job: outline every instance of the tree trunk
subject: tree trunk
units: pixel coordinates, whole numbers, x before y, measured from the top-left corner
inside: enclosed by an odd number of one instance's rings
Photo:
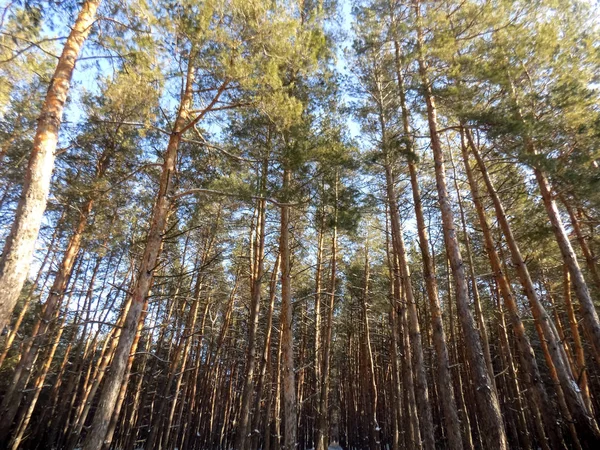
[[[502,204],[490,178],[483,160],[473,141],[471,134],[467,129],[466,134],[471,151],[476,160],[489,194],[493,202],[497,218],[511,253],[512,260],[530,305],[535,321],[539,323],[556,371],[566,402],[579,433],[584,437],[583,441],[591,444],[600,442],[600,432],[594,419],[589,415],[578,387],[573,377],[564,351],[557,338],[557,332],[542,304],[536,292],[529,272],[513,234]]]
[[[374,359],[370,334],[371,336],[368,313],[368,309],[370,273],[368,253],[368,247],[365,250],[365,289],[363,299],[363,311],[365,346],[368,359],[368,363],[370,398],[370,444],[371,450],[377,450],[381,448],[381,444],[380,427],[377,419],[378,395]]]
[[[329,289],[329,302],[327,306],[327,318],[324,331],[322,345],[322,364],[318,415],[317,424],[317,441],[316,450],[327,450],[329,442],[329,392],[330,382],[331,344],[333,321],[333,313],[335,302],[335,297],[337,273],[337,206],[338,182],[336,174],[335,189],[335,199],[334,224],[332,232],[332,244],[331,267]]]
[[[296,446],[296,431],[297,418],[295,390],[294,354],[293,331],[292,327],[293,321],[293,309],[291,291],[290,246],[289,238],[290,218],[290,205],[281,205],[281,220],[280,243],[281,265],[281,324],[282,333],[281,337],[282,365],[282,377],[284,404],[284,425],[285,429],[284,450],[294,450]],[[286,194],[291,182],[291,171],[285,167],[283,178],[283,189]]]
[[[0,290],[3,294],[0,300],[0,330],[9,323],[11,315],[18,299],[27,276],[46,205],[54,163],[55,153],[63,112],[76,62],[83,45],[95,20],[96,12],[101,0],[86,0],[69,34],[58,62],[39,116],[37,128],[21,194],[10,233],[6,240],[0,261]]]
[[[260,413],[260,406],[264,383],[267,373],[267,369],[270,364],[273,318],[275,306],[277,279],[279,273],[280,263],[280,256],[278,253],[273,268],[269,285],[269,308],[267,316],[267,325],[266,323],[263,351],[260,363],[258,383],[257,384],[257,393],[254,407],[255,415],[253,419],[253,430],[260,430],[260,421],[263,417]],[[256,434],[253,439],[252,450],[258,449],[260,435]],[[265,446],[270,437],[270,433],[265,433],[263,437]],[[269,408],[266,408],[267,416],[266,414],[265,423],[270,423]],[[267,398],[271,397],[268,393]],[[271,387],[269,387],[269,392],[271,391]]]
[[[575,370],[573,374],[578,384],[587,407],[590,414],[593,415],[593,409],[591,401],[587,378],[587,370],[583,345],[579,331],[578,324],[572,303],[571,294],[570,272],[565,265],[563,272],[564,272],[564,297],[565,307],[569,321],[575,356]]]
[[[458,184],[456,169],[453,158],[452,151],[449,152],[451,166],[453,173],[454,183],[462,228],[465,251],[469,267],[469,276],[471,288],[470,292],[473,299],[476,320],[481,338],[484,356],[493,387],[497,394],[494,371],[490,351],[488,334],[481,305],[481,299],[477,283],[471,248],[471,242],[467,228],[462,196]],[[464,145],[461,140],[461,144],[464,148]]]
[[[243,383],[240,414],[240,418],[236,435],[234,449],[245,450],[249,447],[248,430],[250,419],[250,407],[254,390],[254,378],[256,355],[256,336],[258,325],[262,281],[264,269],[265,226],[266,212],[266,200],[261,198],[257,203],[257,222],[252,244],[254,248],[251,275],[250,312],[247,342],[246,365],[246,371]],[[268,160],[264,160],[259,189],[261,196],[264,191],[267,176]],[[255,410],[254,414],[259,413]]]
[[[479,412],[479,422],[482,427],[482,438],[487,450],[506,449],[507,445],[505,432],[497,396],[493,389],[491,380],[483,354],[482,344],[472,315],[469,309],[469,303],[467,282],[455,227],[452,209],[447,187],[443,153],[437,129],[437,112],[424,58],[422,44],[422,31],[418,23],[418,58],[422,86],[426,101],[428,122],[432,149],[434,155],[437,190],[443,224],[444,238],[456,289],[456,296],[458,315],[461,322],[465,339],[465,349],[470,362],[471,374],[471,380],[474,384],[476,401]],[[414,0],[417,23],[420,15],[420,6],[418,0]]]
[[[571,225],[576,236],[586,261],[587,268],[597,289],[598,293],[600,293],[600,275],[597,269],[596,262],[591,250],[581,229],[581,224],[580,226],[578,215],[574,210],[569,201],[564,196],[560,195],[558,196],[569,214]]]
[[[84,442],[83,449],[88,450],[101,450],[118,397],[119,391],[125,375],[127,363],[136,334],[138,323],[143,311],[147,296],[152,284],[154,272],[162,249],[162,240],[171,207],[171,197],[178,150],[181,139],[181,131],[185,125],[188,108],[191,104],[193,92],[193,65],[190,57],[185,84],[185,88],[174,129],[170,136],[161,171],[159,189],[153,211],[145,248],[132,296],[132,301],[117,346],[108,377],[103,388],[92,426]]]
[[[463,160],[480,226],[482,230],[486,250],[494,276],[501,295],[509,314],[509,318],[515,335],[524,377],[527,385],[526,393],[531,402],[533,419],[540,439],[540,443],[544,449],[555,449],[564,448],[564,444],[556,426],[557,419],[542,381],[534,352],[520,317],[517,305],[509,282],[503,271],[502,266],[484,209],[477,184],[469,162],[467,146],[464,141],[464,134],[461,129],[461,144]],[[546,443],[546,433],[549,439]],[[542,419],[545,426],[545,434]],[[522,433],[527,431],[521,429]]]

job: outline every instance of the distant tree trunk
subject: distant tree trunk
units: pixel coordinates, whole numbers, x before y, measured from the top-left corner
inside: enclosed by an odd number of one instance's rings
[[[258,382],[256,391],[257,393],[254,406],[255,415],[253,419],[253,430],[260,430],[260,419],[265,420],[265,423],[270,423],[270,409],[266,407],[266,416],[260,415],[260,406],[262,394],[264,387],[265,378],[267,374],[267,369],[270,364],[272,335],[273,321],[275,306],[277,279],[279,273],[280,263],[280,255],[278,254],[273,267],[271,277],[269,284],[269,307],[267,315],[267,322],[265,332],[263,351],[260,362]],[[252,450],[257,450],[259,443],[260,434],[255,434],[252,446]],[[264,434],[263,441],[266,444],[270,437],[270,434]],[[272,389],[269,386],[269,391]]]
[[[400,222],[396,196],[394,189],[394,182],[390,165],[386,163],[386,178],[388,202],[390,207],[390,217],[392,228],[392,238],[393,246],[398,258],[403,290],[407,302],[406,306],[408,329],[413,362],[416,404],[419,412],[419,422],[421,429],[422,447],[427,450],[432,450],[436,447],[433,432],[433,421],[429,399],[422,345],[415,300],[412,288],[410,272]]]
[[[392,440],[392,450],[398,450],[400,446],[400,431],[403,420],[402,407],[401,403],[402,399],[402,394],[400,390],[400,373],[398,351],[398,330],[397,305],[399,301],[399,292],[396,291],[399,287],[399,278],[397,275],[396,265],[392,262],[393,254],[391,247],[388,217],[386,217],[386,250],[388,268],[390,275],[390,307],[389,320],[391,329],[390,333],[391,337],[390,342],[391,351],[390,354],[392,369],[392,375],[391,380],[393,388],[392,397],[394,403],[393,407],[394,413],[394,434]],[[406,448],[413,449],[412,442],[406,443],[412,437],[411,426],[402,433],[402,442]],[[389,206],[386,204],[386,215],[389,216]]]
[[[251,245],[253,246],[251,269],[250,315],[248,321],[248,329],[246,361],[246,371],[243,383],[240,412],[240,417],[235,439],[234,449],[247,450],[251,441],[248,437],[248,430],[250,419],[252,396],[255,388],[254,383],[254,378],[256,355],[256,337],[258,325],[262,281],[264,269],[265,226],[266,214],[266,200],[262,198],[257,201],[256,212],[257,216],[256,227]],[[262,174],[259,183],[259,191],[262,195],[267,181],[268,159],[263,162]],[[255,415],[259,411],[254,411]]]
[[[455,227],[452,209],[447,187],[443,153],[437,129],[437,112],[424,58],[422,44],[423,38],[420,24],[418,24],[418,37],[417,41],[419,66],[421,78],[421,84],[425,97],[432,150],[434,155],[437,190],[443,224],[444,238],[456,289],[456,298],[459,318],[461,322],[465,339],[465,349],[470,362],[471,380],[475,389],[475,397],[479,412],[479,422],[482,427],[482,438],[487,450],[506,449],[507,445],[505,432],[497,396],[493,389],[483,354],[482,344],[472,315],[469,309],[468,289],[463,261],[461,255]],[[418,0],[413,0],[418,23],[420,21],[420,5]]]
[[[325,230],[325,220],[324,211],[321,211],[321,218],[318,231],[315,279],[314,330],[314,362],[315,396],[315,413],[318,421],[319,412],[320,384],[322,380],[321,376],[322,354],[322,339],[321,335],[322,321],[321,307],[323,260],[323,250]],[[316,434],[313,440],[317,440]]]
[[[503,378],[506,382],[505,384],[506,394],[508,398],[507,412],[515,440],[515,444],[519,444],[522,449],[531,449],[532,445],[531,438],[525,418],[526,411],[524,409],[522,399],[522,391],[516,369],[508,335],[504,312],[500,299],[500,295],[497,282],[493,282],[490,289],[497,303],[499,350],[504,369]],[[554,425],[556,429],[556,421]]]
[[[475,318],[478,325],[481,338],[484,355],[494,390],[497,392],[493,366],[490,352],[489,339],[481,304],[481,299],[477,283],[471,248],[471,242],[467,228],[462,196],[460,190],[458,183],[456,169],[453,158],[452,151],[449,151],[449,158],[453,173],[454,183],[462,228],[465,251],[469,267],[469,275],[471,287],[470,293],[473,298],[474,309],[475,313]]]
[[[370,450],[377,450],[381,448],[380,437],[380,428],[377,419],[377,413],[378,399],[375,366],[371,342],[368,310],[370,274],[368,240],[365,249],[364,278],[364,290],[361,305],[364,337],[363,340],[363,348],[364,356],[367,368],[367,378],[365,381],[367,385],[368,397],[368,403],[366,406],[369,413],[368,421],[369,427],[369,444]]]
[[[59,59],[41,110],[31,152],[20,199],[10,233],[6,240],[0,261],[0,291],[3,295],[0,299],[0,330],[9,323],[13,311],[28,273],[37,238],[46,206],[54,164],[55,152],[64,108],[70,87],[70,83],[78,56],[94,22],[100,0],[86,0],[83,5],[66,41]]]
[[[291,291],[290,248],[289,234],[290,220],[290,206],[286,204],[281,206],[280,252],[281,256],[281,299],[281,327],[282,375],[284,410],[284,425],[285,429],[284,450],[294,450],[296,446],[296,434],[297,414],[295,392],[294,352],[293,333],[293,309]],[[285,167],[283,178],[283,189],[286,193],[290,187],[291,179],[291,170]]]
[[[98,362],[91,377],[91,382],[85,382],[82,394],[74,418],[72,426],[68,427],[70,436],[65,447],[69,449],[75,448],[92,405],[92,401],[107,371],[107,369],[114,355],[120,336],[122,327],[124,323],[131,305],[131,297],[127,296],[120,315],[114,327],[107,337],[101,350]],[[89,372],[92,368],[92,364],[90,364]]]
[[[329,302],[327,306],[327,316],[322,344],[322,364],[318,415],[317,424],[317,441],[316,450],[327,450],[329,442],[329,394],[330,380],[331,345],[333,322],[333,312],[335,304],[335,297],[337,273],[337,222],[338,180],[336,173],[335,188],[334,223],[332,232],[330,280],[329,287]]]
[[[563,391],[560,386],[560,380],[549,349],[549,345],[543,337],[544,333],[541,323],[539,321],[535,321],[535,326],[540,338],[540,343],[549,372],[551,379],[557,387],[557,400],[564,419],[567,424],[572,440],[572,445],[578,450],[582,449],[581,443],[573,420],[570,413]]]

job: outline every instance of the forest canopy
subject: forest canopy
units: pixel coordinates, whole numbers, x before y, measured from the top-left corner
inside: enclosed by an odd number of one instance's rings
[[[0,447],[15,450],[54,449],[413,450],[600,449],[600,28],[598,4],[585,0],[63,0],[17,0],[0,4]]]

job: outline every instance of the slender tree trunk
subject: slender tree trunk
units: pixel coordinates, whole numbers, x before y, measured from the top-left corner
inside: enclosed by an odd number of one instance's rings
[[[444,400],[442,406],[448,438],[448,442],[450,450],[459,450],[463,448],[457,409],[454,394],[449,359],[440,306],[437,282],[434,266],[429,249],[429,239],[423,211],[417,174],[417,169],[414,158],[408,112],[406,104],[403,78],[400,65],[400,55],[398,42],[394,40],[397,79],[399,87],[404,133],[406,141],[410,178],[419,239],[419,247],[421,252],[423,271],[431,314],[432,335],[437,359],[437,366],[438,384],[441,396]]]
[[[401,399],[402,401],[402,394],[400,390],[400,373],[398,351],[398,328],[397,308],[399,292],[399,279],[395,265],[392,261],[393,253],[391,247],[388,217],[386,217],[386,250],[388,268],[390,275],[390,316],[391,337],[390,341],[391,353],[390,355],[392,368],[392,383],[393,387],[392,398],[394,402],[393,409],[395,413],[394,424],[394,434],[392,442],[392,446],[393,450],[399,450],[401,437],[406,448],[413,449],[412,441],[407,444],[407,438],[412,437],[411,427],[403,431],[400,437],[400,430],[403,423]],[[386,215],[389,216],[389,206],[386,204]]]
[[[583,232],[582,233],[580,222],[577,214],[568,200],[564,196],[560,195],[558,196],[569,214],[571,225],[576,236],[582,252],[586,261],[586,266],[599,294],[600,292],[600,275],[598,271],[595,259],[590,248]]]
[[[390,217],[392,228],[392,241],[394,250],[398,258],[403,290],[406,300],[406,305],[408,329],[413,362],[416,403],[419,415],[419,420],[423,449],[432,450],[436,447],[433,431],[433,422],[427,384],[421,336],[411,278],[400,222],[394,183],[394,179],[389,162],[385,167],[388,202],[390,209]]]
[[[525,413],[521,399],[521,388],[519,384],[518,373],[515,364],[507,332],[507,328],[505,320],[504,310],[500,302],[500,295],[498,291],[498,284],[496,281],[491,289],[497,303],[499,346],[500,354],[506,373],[502,376],[506,381],[505,387],[509,402],[507,410],[507,414],[511,419],[515,440],[515,444],[519,444],[523,449],[532,449],[532,444],[530,434],[525,419]],[[556,421],[554,425],[556,429]]]
[[[41,110],[31,152],[20,199],[10,233],[6,240],[0,261],[0,290],[3,294],[0,300],[0,329],[7,325],[27,276],[46,205],[54,163],[55,154],[61,122],[77,58],[95,20],[96,12],[101,0],[86,0],[83,5],[66,41],[59,59]]]
[[[284,450],[294,450],[296,446],[296,434],[297,414],[295,392],[294,352],[293,333],[293,310],[291,290],[290,249],[289,233],[290,223],[290,205],[281,205],[281,214],[280,248],[281,260],[281,288],[282,292],[281,317],[281,327],[282,377],[284,404],[284,425],[285,429]],[[286,194],[291,182],[291,171],[285,167],[283,178],[283,189]]]
[[[564,351],[557,338],[557,332],[542,304],[536,292],[529,272],[513,234],[502,204],[487,171],[485,164],[474,143],[470,132],[466,129],[466,134],[472,153],[476,160],[489,194],[493,202],[497,218],[511,253],[512,261],[529,302],[535,320],[540,326],[558,376],[565,400],[579,433],[583,437],[582,444],[591,445],[600,442],[600,432],[594,418],[589,415],[578,386],[573,377]]]
[[[280,256],[278,253],[273,268],[269,285],[269,308],[267,316],[267,325],[266,323],[263,351],[260,363],[259,374],[257,386],[257,393],[254,407],[255,415],[253,419],[253,430],[260,430],[260,421],[263,417],[266,423],[270,423],[269,407],[266,408],[267,415],[264,418],[260,413],[260,405],[267,369],[270,364],[272,333],[275,304],[277,280],[280,266]],[[259,443],[259,435],[255,435],[253,442],[252,449],[257,450]],[[265,445],[270,437],[270,433],[265,433],[263,439]],[[272,389],[269,385],[269,391]],[[268,399],[271,396],[267,394]]]
[[[566,265],[563,270],[564,276],[564,297],[565,307],[569,321],[575,356],[575,370],[573,374],[580,388],[583,397],[589,412],[593,416],[593,411],[587,378],[587,370],[583,345],[579,331],[578,322],[576,318],[572,303],[571,292],[570,273]]]
[[[545,207],[560,250],[565,264],[568,268],[571,275],[573,286],[580,303],[581,308],[582,322],[585,329],[589,336],[596,359],[600,359],[600,322],[592,299],[589,290],[564,226],[553,197],[549,181],[545,175],[537,166],[534,171],[540,190]]]
[[[465,251],[469,267],[469,276],[471,287],[471,295],[473,299],[476,320],[481,338],[484,355],[494,390],[496,390],[495,378],[490,351],[488,334],[481,305],[481,299],[478,288],[471,248],[471,242],[467,228],[464,209],[463,202],[458,183],[456,169],[453,158],[452,151],[449,151],[449,158],[453,173],[454,183],[462,228]],[[464,147],[464,142],[460,144]]]
[[[174,129],[170,136],[169,143],[165,154],[161,172],[159,189],[153,211],[145,248],[132,296],[132,301],[117,346],[108,377],[103,388],[92,426],[84,442],[83,449],[88,450],[100,450],[103,444],[118,397],[119,391],[125,375],[127,363],[136,334],[138,323],[143,311],[147,296],[152,284],[154,272],[158,261],[162,246],[162,240],[171,207],[171,197],[173,186],[173,176],[175,169],[178,150],[181,139],[181,130],[184,126],[188,109],[191,103],[193,92],[193,65],[190,57],[185,84],[185,88]]]
[[[418,24],[418,55],[422,87],[425,96],[432,151],[434,155],[437,190],[443,224],[444,238],[456,289],[456,298],[459,318],[461,322],[465,339],[465,349],[470,362],[471,374],[471,381],[474,385],[476,402],[479,412],[479,422],[482,427],[482,439],[487,450],[506,449],[507,445],[505,432],[497,396],[493,389],[491,380],[483,354],[482,344],[472,315],[469,309],[468,287],[456,232],[450,200],[447,187],[443,153],[437,129],[437,112],[424,58],[422,44],[423,39],[420,24]],[[420,14],[420,6],[418,0],[414,0],[414,4],[418,23]]]
[[[369,412],[368,422],[369,428],[369,444],[370,450],[377,450],[381,448],[380,435],[380,429],[377,417],[378,395],[374,360],[370,334],[371,334],[369,322],[368,311],[370,272],[368,238],[367,239],[367,244],[365,248],[364,279],[364,289],[361,306],[362,312],[364,340],[363,342],[364,354],[367,367],[367,380],[368,404],[366,405]]]
[[[314,389],[316,394],[314,403],[315,407],[315,413],[318,422],[319,412],[319,406],[320,384],[322,379],[321,375],[322,357],[322,343],[321,330],[322,326],[321,301],[322,280],[323,260],[323,251],[325,228],[325,220],[324,211],[321,211],[321,218],[319,226],[316,262],[315,281],[314,328],[314,374],[315,384]],[[317,440],[316,434],[313,440]]]
[[[533,419],[543,448],[548,449],[555,449],[564,448],[564,444],[556,426],[557,419],[542,381],[534,352],[520,317],[517,305],[509,282],[502,269],[502,264],[495,245],[479,192],[478,186],[471,168],[468,156],[468,151],[464,141],[464,134],[461,130],[461,145],[464,164],[472,194],[472,198],[484,237],[485,247],[495,279],[505,305],[508,311],[513,330],[515,335],[524,377],[527,387],[526,391],[531,402]],[[546,433],[542,425],[542,419],[544,421]],[[549,439],[546,443],[546,434]]]
[[[79,401],[79,406],[75,414],[73,425],[69,427],[70,436],[66,446],[67,450],[75,447],[80,436],[92,404],[92,400],[106,373],[109,365],[113,357],[118,343],[122,328],[131,305],[131,297],[127,296],[122,312],[113,329],[109,334],[100,353],[99,361],[91,378],[91,383],[84,382],[84,387],[83,392]]]
[[[454,361],[454,378],[456,381],[454,387],[459,416],[462,423],[462,439],[466,449],[474,450],[473,431],[477,427],[476,424],[471,425],[471,420],[469,416],[469,411],[465,399],[465,392],[462,374],[461,373],[461,364],[457,350],[458,338],[454,321],[454,316],[452,308],[453,298],[451,274],[448,260],[446,258],[446,267],[447,299],[450,335],[450,343],[449,352]]]
[[[266,212],[266,202],[263,198],[257,202],[257,219],[255,235],[252,244],[254,248],[252,264],[250,314],[248,321],[248,329],[246,361],[246,371],[243,383],[240,414],[240,418],[236,435],[234,448],[241,450],[247,450],[251,441],[248,437],[248,428],[250,420],[250,407],[254,390],[254,378],[256,355],[256,336],[258,325],[261,294],[261,287],[264,269],[265,226]],[[260,183],[260,192],[264,192],[268,166],[268,160],[264,160]]]
[[[329,289],[329,302],[327,306],[327,319],[325,325],[325,331],[323,335],[322,349],[322,364],[319,403],[319,407],[317,423],[317,443],[316,450],[324,450],[328,448],[329,440],[329,399],[331,352],[331,345],[333,322],[333,313],[335,302],[335,297],[337,273],[337,208],[338,182],[336,173],[335,189],[334,224],[332,232],[332,244],[331,267]]]

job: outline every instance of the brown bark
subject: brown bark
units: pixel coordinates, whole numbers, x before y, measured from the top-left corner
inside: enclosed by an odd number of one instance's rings
[[[334,214],[334,224],[332,232],[330,279],[326,321],[322,344],[322,362],[317,429],[316,450],[324,450],[328,448],[330,435],[329,431],[329,395],[330,381],[331,345],[333,322],[333,314],[335,298],[337,271],[337,205],[336,203]],[[335,200],[337,204],[338,184],[337,176],[336,174],[335,189]]]
[[[453,299],[453,295],[451,273],[448,260],[446,259],[447,308],[448,312],[449,332],[450,337],[449,344],[449,352],[451,367],[454,367],[454,377],[455,381],[454,388],[455,396],[460,420],[462,424],[461,431],[462,439],[466,449],[472,450],[474,447],[473,434],[473,430],[476,429],[476,424],[471,425],[471,421],[465,398],[465,392],[463,380],[463,376],[461,372],[461,364],[457,348],[458,347],[459,333],[455,324],[454,316],[452,307]]]
[[[282,332],[281,337],[282,367],[281,367],[283,391],[285,436],[283,450],[294,450],[296,445],[297,426],[297,417],[295,391],[294,354],[293,331],[292,327],[293,319],[293,310],[291,290],[290,249],[289,233],[290,223],[290,205],[281,205],[281,214],[280,246],[281,262],[281,326]],[[285,167],[283,177],[283,187],[284,193],[290,188],[291,178],[291,171]]]
[[[432,336],[437,358],[438,387],[440,391],[440,395],[444,400],[441,406],[444,415],[449,447],[454,450],[458,450],[463,448],[460,425],[454,392],[445,333],[444,332],[435,269],[429,249],[429,239],[419,190],[416,165],[410,158],[408,162],[419,240],[419,246],[423,263],[422,263],[427,295],[429,302],[431,318]],[[408,136],[410,132],[407,128],[408,120],[407,116],[404,135]]]
[[[266,212],[266,200],[260,199],[257,203],[257,219],[256,228],[252,242],[253,250],[250,301],[250,312],[247,342],[246,365],[246,371],[243,384],[239,422],[234,447],[240,450],[247,450],[251,441],[248,437],[248,430],[250,419],[250,407],[254,390],[254,383],[256,352],[256,336],[258,325],[262,281],[264,269],[265,226]],[[264,192],[268,166],[268,160],[264,160],[260,183],[260,193]]]
[[[571,275],[573,286],[580,303],[580,311],[583,325],[590,338],[590,342],[596,359],[600,359],[600,321],[586,282],[580,267],[575,253],[569,239],[553,196],[549,181],[544,173],[538,168],[534,166],[534,172],[539,186],[543,201],[545,207],[560,250],[565,264],[568,268]]]
[[[55,337],[53,343],[46,356],[46,359],[39,372],[33,384],[32,389],[28,396],[28,403],[29,403],[22,413],[21,419],[17,421],[18,425],[11,440],[10,447],[11,450],[18,450],[38,400],[48,373],[63,332],[66,320],[66,315],[64,315],[62,322],[59,326]]]
[[[50,265],[53,264],[57,254],[55,247],[56,241],[60,234],[61,224],[64,217],[64,211],[57,223],[49,245],[35,280],[34,281],[25,300],[17,318],[5,338],[4,345],[4,349],[0,357],[0,367],[1,367],[10,349],[15,337],[17,336],[21,325],[31,305],[34,294],[39,284],[40,279],[50,258]],[[45,277],[40,290],[43,291],[50,276],[50,271],[46,271]],[[48,257],[52,254],[52,258]]]
[[[259,370],[259,374],[257,386],[257,393],[254,408],[255,414],[253,422],[253,430],[260,430],[260,420],[265,420],[266,424],[270,423],[270,397],[271,387],[269,386],[268,398],[265,418],[260,413],[260,403],[268,367],[271,362],[271,348],[273,321],[276,293],[277,280],[280,266],[280,256],[278,253],[273,268],[269,285],[269,308],[267,316],[267,322],[265,332],[263,351],[261,358]],[[259,435],[255,435],[252,446],[253,450],[258,449],[259,439]],[[270,433],[265,433],[263,437],[265,445],[270,440]]]
[[[386,167],[387,193],[390,210],[390,217],[392,228],[392,241],[394,250],[397,254],[404,295],[405,295],[408,327],[407,331],[409,335],[412,352],[414,382],[416,403],[419,416],[419,421],[423,448],[432,450],[436,447],[433,432],[433,422],[429,398],[421,336],[411,278],[400,222],[396,196],[394,189],[394,182],[389,163]]]
[[[532,448],[531,438],[525,418],[525,411],[522,400],[522,390],[519,381],[517,368],[516,369],[508,335],[504,312],[504,309],[501,304],[497,280],[490,289],[493,293],[497,303],[498,327],[498,332],[500,344],[499,349],[500,356],[505,367],[503,377],[509,402],[507,414],[512,419],[511,424],[513,428],[513,435],[515,442],[519,444],[521,448],[528,449]]]
[[[361,306],[362,310],[363,330],[363,349],[364,357],[367,369],[367,376],[365,381],[367,385],[368,399],[366,407],[369,413],[368,417],[369,435],[369,446],[370,450],[378,450],[380,447],[380,429],[377,417],[378,395],[374,360],[370,334],[371,334],[368,313],[369,290],[370,276],[368,238],[367,239],[367,244],[365,248],[364,281],[364,289]]]
[[[573,377],[563,349],[558,341],[556,329],[542,304],[536,292],[529,272],[513,234],[502,204],[490,178],[483,160],[473,141],[470,131],[468,129],[466,134],[471,151],[477,162],[479,169],[495,208],[497,218],[511,253],[512,261],[516,269],[519,279],[527,297],[535,320],[543,332],[541,339],[545,339],[567,404],[571,414],[577,425],[578,431],[591,445],[600,439],[600,432],[594,419],[588,413],[581,395]]]
[[[579,330],[578,322],[574,310],[572,303],[571,292],[570,273],[566,267],[564,267],[564,297],[565,307],[569,321],[575,356],[575,370],[573,374],[580,388],[584,400],[590,414],[593,415],[593,409],[589,389],[587,377],[587,370],[584,349]]]
[[[26,379],[25,374],[29,373],[37,357],[40,347],[43,343],[44,337],[52,324],[52,318],[58,310],[63,300],[64,294],[72,274],[75,262],[79,254],[83,237],[95,200],[94,193],[85,203],[81,209],[77,225],[69,241],[40,316],[32,331],[32,337],[22,352],[23,356],[14,374],[11,388],[5,395],[0,409],[3,413],[0,423],[0,441],[3,437],[5,432],[12,421],[19,405],[19,401],[14,401],[13,395],[23,389]],[[109,156],[113,149],[107,147],[99,159],[96,169],[95,180],[102,180],[108,167]]]
[[[418,55],[421,81],[427,108],[427,113],[431,144],[435,162],[436,183],[443,224],[444,239],[455,285],[458,314],[465,338],[465,349],[470,362],[471,380],[475,389],[475,397],[478,409],[483,441],[486,449],[507,449],[507,444],[503,423],[497,396],[493,389],[483,354],[482,344],[472,315],[469,309],[468,287],[462,258],[456,233],[452,209],[447,187],[443,153],[437,129],[437,115],[435,101],[428,76],[422,48],[422,30],[418,24]],[[420,14],[420,6],[418,0],[414,0],[414,4],[418,23]]]
[[[523,373],[532,410],[532,417],[536,426],[542,448],[553,449],[563,448],[564,444],[556,428],[557,419],[542,381],[534,352],[520,317],[517,305],[509,282],[503,271],[502,266],[490,228],[479,191],[478,186],[470,165],[467,146],[464,141],[464,134],[461,130],[461,144],[463,160],[480,226],[483,234],[486,251],[496,282],[505,305],[508,311],[513,330],[515,334],[521,364],[524,369]],[[549,440],[546,443],[546,433]]]
[[[10,233],[6,240],[0,261],[0,290],[3,294],[0,300],[0,330],[8,323],[28,273],[36,241],[46,206],[54,164],[55,153],[64,107],[70,87],[70,83],[78,56],[94,22],[96,13],[101,0],[86,0],[68,36],[60,56],[41,110],[30,156],[20,199]]]
[[[88,450],[101,450],[113,411],[118,400],[118,395],[125,375],[127,363],[136,334],[138,323],[143,311],[147,296],[152,284],[154,273],[162,247],[162,240],[171,206],[171,198],[177,153],[181,139],[181,129],[185,126],[187,111],[192,101],[193,65],[190,59],[187,74],[186,85],[174,129],[170,136],[161,171],[159,189],[154,206],[145,248],[132,296],[132,303],[127,315],[124,326],[119,339],[108,377],[103,388],[92,426],[84,442],[83,449]]]
[[[392,369],[392,375],[391,380],[393,392],[392,396],[394,415],[394,433],[392,443],[393,450],[397,450],[400,446],[400,429],[403,422],[401,400],[402,402],[402,394],[400,390],[400,373],[398,351],[398,330],[397,305],[399,302],[399,294],[396,290],[399,283],[395,266],[392,262],[392,254],[389,229],[389,221],[386,217],[386,249],[388,269],[390,274],[390,307],[389,320],[391,329],[390,350],[390,354]],[[412,437],[411,426],[405,431],[407,439],[401,439],[406,447],[413,448],[413,442],[405,442]],[[386,216],[388,216],[389,209],[386,204]]]
[[[453,158],[452,151],[449,151],[449,158],[453,173],[453,177],[463,234],[464,246],[469,267],[470,291],[473,301],[475,313],[475,318],[478,325],[479,331],[481,338],[484,356],[494,391],[496,389],[494,371],[490,351],[488,334],[481,305],[481,299],[478,288],[471,248],[471,241],[468,233],[462,197],[458,184],[456,169]],[[465,145],[461,141],[461,146]]]

